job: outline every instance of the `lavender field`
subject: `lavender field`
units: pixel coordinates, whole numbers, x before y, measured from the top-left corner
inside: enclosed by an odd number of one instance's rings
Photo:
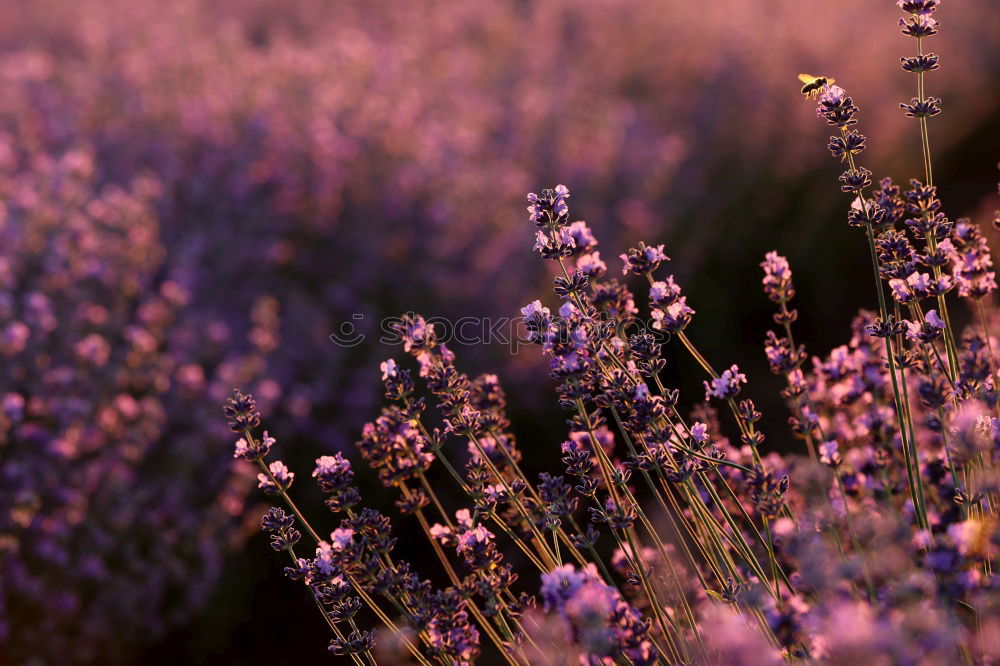
[[[1000,438],[1000,324],[992,250],[1000,240],[1000,7],[992,0],[589,1],[141,0],[8,0],[0,11],[0,666],[222,664],[799,665],[988,666],[1000,657]]]

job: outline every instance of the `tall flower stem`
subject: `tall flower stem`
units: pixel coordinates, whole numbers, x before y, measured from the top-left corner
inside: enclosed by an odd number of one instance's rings
[[[892,340],[891,336],[885,338],[885,350],[893,391],[897,417],[900,424],[900,432],[907,465],[909,488],[921,528],[926,529],[929,524],[924,503],[922,484],[919,474],[918,458],[914,439],[914,430],[908,406],[908,398],[903,394],[906,390],[905,382],[901,388],[897,378]],[[858,189],[857,195],[866,219],[865,225],[881,319],[884,323],[889,321],[888,309],[883,291],[874,231],[869,204],[862,190]],[[852,152],[846,153],[851,171],[856,171],[857,167]],[[846,130],[841,127],[841,136],[846,141],[847,135]]]
[[[492,428],[488,431],[507,462],[524,483],[533,500],[541,506],[545,505],[536,488],[529,481],[516,460],[502,440]],[[582,567],[586,564],[586,559],[561,527],[555,530],[555,535],[568,549],[570,553]],[[598,564],[601,569],[606,571],[603,559],[591,545],[588,550],[594,562]],[[580,537],[585,536],[570,515],[570,523]]]
[[[998,373],[996,361],[993,351],[992,337],[990,329],[989,319],[985,311],[982,298],[977,298],[976,301],[977,312],[987,345],[987,350],[989,358],[994,393],[1000,392],[1000,378],[998,378]],[[1000,416],[1000,402],[994,400],[994,408]]]
[[[446,572],[450,581],[456,588],[460,586],[461,581],[440,544],[431,534],[430,527],[422,509],[417,509],[414,513],[427,539]],[[472,599],[468,600],[468,607],[479,625],[487,635],[501,654],[509,664],[518,665],[517,661],[512,658],[504,647],[503,642]],[[404,498],[411,500],[414,496],[405,483],[401,482],[399,486]]]
[[[937,298],[939,311],[945,324],[945,343],[948,356],[952,379],[957,378],[958,366],[957,347],[946,300],[944,294],[938,294]],[[917,117],[920,139],[925,182],[928,187],[934,187],[934,180],[928,126],[928,118],[926,114],[921,114]],[[917,104],[922,105],[927,101],[925,85],[926,70],[921,69],[917,74]],[[929,251],[933,254],[937,249],[937,240],[933,232],[926,238]],[[918,57],[924,57],[923,42],[922,37],[916,37]],[[942,274],[941,267],[933,264],[932,271],[935,279],[940,279]]]
[[[530,561],[543,573],[550,570],[524,542],[505,525],[499,517],[493,516],[494,523],[509,536]],[[441,462],[463,493],[469,494],[470,490],[462,477],[440,450],[435,450],[435,459]],[[414,419],[419,430],[427,442],[434,441],[430,434],[419,418]],[[446,523],[450,526],[452,522],[438,502],[438,506]],[[403,404],[409,411],[411,404],[407,397],[403,397]],[[425,488],[429,488],[430,484],[423,479],[422,483]],[[433,489],[429,493],[434,497]]]
[[[606,485],[617,510],[622,510],[626,507],[616,490],[612,474],[611,463],[598,440],[582,399],[578,398],[576,402],[578,413],[585,424],[590,442]],[[670,617],[661,607],[660,602],[647,576],[648,568],[643,561],[642,552],[636,545],[630,530],[624,529],[632,555],[631,559],[636,560],[635,569],[639,576],[658,623],[665,637],[669,635],[667,631],[667,625],[664,619]],[[637,513],[643,512],[641,508],[626,487],[622,491],[628,494],[629,502]]]
[[[518,493],[515,492],[489,458],[479,441],[471,432],[467,432],[466,436],[490,471],[503,487],[510,499],[511,503],[520,515],[525,525],[531,533],[534,539],[534,544],[545,564],[550,570],[555,567],[555,555],[549,547],[546,539],[539,531],[528,511],[524,506]]]
[[[368,594],[354,577],[345,573],[345,577],[358,595],[383,623],[392,631],[400,637],[411,654],[423,665],[430,666],[430,663],[413,643],[401,633],[398,627]],[[318,534],[288,494],[274,476],[262,458],[258,458],[257,463],[268,478],[273,486],[278,489],[278,493],[286,504],[292,511],[317,545],[322,541]],[[247,429],[244,434],[248,441],[252,441],[254,435]]]
[[[945,294],[938,294],[936,298],[941,316],[944,323],[944,337],[946,353],[948,357],[949,379],[953,381],[957,380],[959,372],[959,364],[957,346]],[[927,239],[927,245],[929,253],[934,254],[937,250],[937,241],[933,234],[928,234]],[[940,280],[942,276],[941,266],[934,265],[931,270],[935,280]]]
[[[310,586],[310,595],[321,614],[331,630],[338,639],[345,640],[345,635],[329,615],[313,589]],[[370,665],[375,665],[374,659],[367,649],[362,654],[366,655],[364,660],[356,653],[351,652],[350,657],[355,664],[363,665],[367,661]],[[294,566],[298,566],[298,558],[293,547],[289,546],[288,551]]]
[[[927,514],[923,483],[920,471],[919,452],[916,446],[916,435],[913,423],[908,386],[904,367],[899,368],[899,377],[897,386],[895,358],[895,351],[893,347],[893,335],[885,339],[890,372],[897,401],[901,398],[904,418],[901,422],[901,432],[908,425],[910,434],[902,440],[904,448],[904,461],[908,466],[908,475],[911,475],[911,496],[914,502],[914,508],[919,525],[924,529],[930,529],[930,524]],[[900,318],[899,303],[894,304],[896,319]]]
[[[921,144],[925,175],[926,182],[928,186],[933,186],[933,173],[928,129],[926,116],[922,116],[918,119],[920,130]],[[917,93],[919,102],[925,101],[925,72],[921,71],[917,73]],[[922,38],[916,37],[918,55],[923,55],[923,49]]]
[[[701,650],[705,649],[698,627],[697,623],[678,575],[670,558],[663,547],[662,537],[658,534],[645,512],[627,485],[623,484],[622,490],[635,508],[637,517],[654,544],[658,554],[670,572],[670,577],[677,589],[678,596],[684,611],[685,617],[689,624]],[[578,413],[584,421],[588,434],[592,441],[598,441],[589,417],[580,400],[578,404]],[[635,454],[635,447],[625,430],[617,411],[612,408],[615,419],[619,426],[626,441],[630,453]],[[643,472],[654,495],[659,500],[666,516],[670,514],[645,471]],[[695,564],[694,566],[700,580],[704,581]],[[635,557],[641,557],[641,553],[637,553]]]

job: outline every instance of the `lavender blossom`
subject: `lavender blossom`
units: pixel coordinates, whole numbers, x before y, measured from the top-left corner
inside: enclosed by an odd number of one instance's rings
[[[628,252],[619,256],[623,262],[623,267],[622,271],[625,276],[631,273],[635,275],[642,275],[655,272],[662,263],[670,260],[663,252],[664,245],[648,246],[641,242],[636,247],[630,248]]]
[[[727,400],[732,398],[739,394],[740,389],[740,385],[747,382],[746,376],[739,371],[738,367],[734,364],[730,369],[726,370],[718,377],[709,382],[703,382],[706,390],[706,400],[713,398],[723,400]]]
[[[952,264],[952,275],[960,297],[982,298],[993,291],[996,287],[995,273],[989,246],[979,227],[966,220],[958,220],[952,237],[941,242],[940,247]]]

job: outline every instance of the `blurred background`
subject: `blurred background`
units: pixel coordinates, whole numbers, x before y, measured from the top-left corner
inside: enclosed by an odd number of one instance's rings
[[[874,303],[864,238],[845,223],[848,202],[837,187],[838,166],[825,149],[828,132],[799,93],[798,72],[832,75],[857,101],[870,147],[863,164],[900,182],[922,173],[917,128],[897,108],[914,94],[915,80],[897,66],[914,44],[898,32],[895,2],[867,0],[688,3],[677,0],[494,0],[490,2],[275,0],[34,0],[0,5],[0,664],[289,664],[327,658],[325,628],[301,588],[281,578],[283,563],[256,531],[260,510],[253,471],[234,460],[220,405],[234,387],[255,392],[281,457],[299,473],[303,503],[319,508],[307,483],[312,458],[352,447],[363,423],[376,417],[382,400],[377,365],[402,350],[378,344],[378,320],[409,310],[442,317],[504,317],[535,298],[553,301],[549,268],[531,251],[533,229],[524,212],[524,193],[564,182],[572,189],[571,215],[592,225],[611,274],[621,270],[617,255],[639,240],[667,244],[670,266],[697,312],[689,332],[717,367],[737,362],[751,378],[748,393],[766,413],[767,446],[789,448],[785,413],[760,347],[772,310],[759,289],[761,257],[776,248],[793,262],[801,314],[797,335],[816,355],[846,341],[851,314]],[[944,98],[944,113],[930,123],[936,175],[949,216],[992,217],[1000,140],[1000,25],[993,0],[949,0],[937,14],[943,28],[927,45],[941,56],[942,69],[928,77],[929,94]],[[496,345],[456,346],[460,367],[471,374],[496,371],[505,386],[529,473],[556,466],[565,428],[537,350]],[[703,396],[698,368],[679,356],[666,376],[691,405]],[[352,349],[336,346],[329,338],[347,320],[368,337]],[[392,499],[361,471],[364,495],[373,505],[391,507]]]

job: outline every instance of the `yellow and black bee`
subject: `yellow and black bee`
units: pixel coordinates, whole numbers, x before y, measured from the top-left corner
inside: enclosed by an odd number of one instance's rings
[[[800,91],[807,97],[817,98],[825,86],[835,84],[835,79],[824,76],[816,76],[808,74],[799,74],[798,79],[804,84]]]

